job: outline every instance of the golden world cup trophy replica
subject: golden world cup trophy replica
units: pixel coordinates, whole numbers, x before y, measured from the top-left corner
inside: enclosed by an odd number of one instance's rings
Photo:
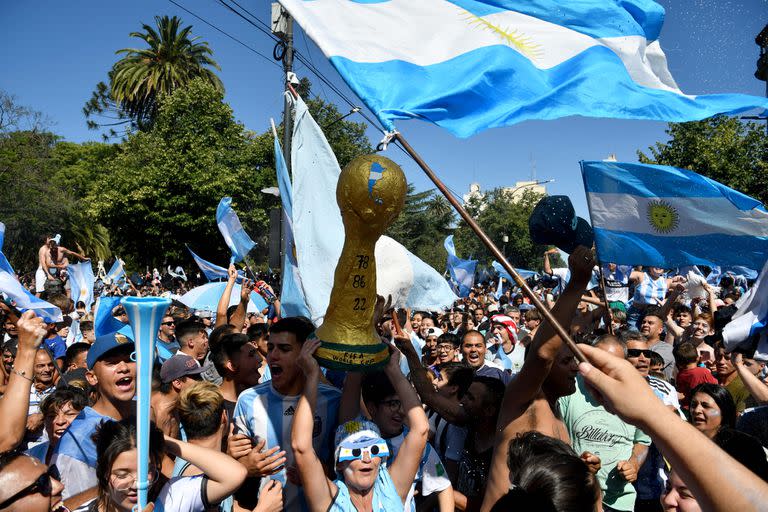
[[[336,195],[345,230],[345,242],[335,270],[333,287],[328,308],[322,326],[313,334],[323,342],[316,354],[319,363],[328,368],[350,371],[373,370],[387,363],[389,355],[388,346],[382,342],[376,331],[374,318],[377,295],[376,277],[375,244],[386,229],[396,218],[403,208],[406,192],[406,179],[399,166],[387,158],[375,155],[356,157],[341,172],[337,186]]]

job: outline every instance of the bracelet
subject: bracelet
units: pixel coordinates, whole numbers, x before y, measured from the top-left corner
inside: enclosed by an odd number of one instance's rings
[[[20,371],[14,368],[13,370],[12,368],[12,372],[21,377],[31,382],[33,382],[35,381],[31,378],[27,376],[26,376],[24,371]]]

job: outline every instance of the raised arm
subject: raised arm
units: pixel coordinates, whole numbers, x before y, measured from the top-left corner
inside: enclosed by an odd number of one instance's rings
[[[234,326],[240,332],[244,326],[248,306],[250,299],[250,295],[252,288],[252,281],[248,279],[244,279],[241,284],[240,301],[236,309],[233,313],[229,321],[229,324]]]
[[[244,466],[231,457],[219,451],[180,441],[165,435],[166,450],[174,456],[183,458],[201,470],[208,479],[206,490],[209,504],[218,504],[233,493],[241,486],[247,475],[247,471]]]
[[[312,441],[312,435],[314,428],[314,412],[316,407],[320,372],[319,366],[313,355],[320,345],[320,341],[316,339],[306,340],[303,345],[297,362],[304,372],[306,379],[303,393],[299,400],[294,416],[291,434],[291,444],[296,464],[303,486],[305,497],[311,511],[316,512],[326,512],[330,507],[337,492],[337,486],[327,478],[323,466],[314,449]]]
[[[543,383],[547,376],[562,345],[562,341],[551,324],[545,320],[538,329],[530,347],[522,369],[515,379],[510,382],[506,389],[499,415],[496,440],[486,492],[481,509],[488,512],[500,497],[506,493],[509,488],[509,471],[507,465],[507,459],[509,443],[513,436],[512,422],[526,412],[530,404],[539,394]],[[571,280],[551,311],[556,319],[565,329],[569,327],[583,292],[590,280],[592,269],[595,263],[592,250],[579,245],[569,257],[569,267],[571,271]]]
[[[30,392],[33,381],[35,355],[46,333],[43,320],[35,315],[32,311],[27,311],[21,315],[17,324],[18,332],[18,345],[17,354],[4,395],[0,400],[0,431],[0,452],[8,451],[16,447],[22,440],[26,430],[26,425],[29,406]]]
[[[218,303],[217,307],[215,327],[227,324],[227,310],[229,306],[230,297],[237,277],[237,271],[234,265],[230,264],[228,271],[228,280],[223,293]]]
[[[526,410],[528,404],[536,397],[554,362],[556,356],[562,345],[562,341],[551,324],[545,320],[538,329],[529,349],[529,353],[519,374],[507,387],[499,416],[498,429],[502,429]],[[579,302],[582,298],[582,293],[589,281],[594,263],[594,256],[591,250],[579,245],[569,257],[569,267],[571,271],[571,279],[552,310],[555,318],[567,331]]]
[[[543,257],[543,271],[547,274],[552,275],[551,263],[549,258],[550,254],[555,254],[559,252],[555,247],[544,252]]]
[[[395,459],[390,466],[389,473],[403,503],[407,497],[419,467],[429,433],[429,424],[418,395],[400,370],[399,363],[399,352],[392,350],[390,360],[385,368],[385,372],[396,392],[401,402],[406,415],[406,422],[409,429]],[[409,336],[398,329],[395,337],[410,344]]]
[[[341,424],[354,419],[360,415],[361,407],[361,391],[363,375],[359,372],[348,372],[344,381],[340,403],[338,417],[338,423]]]
[[[397,347],[405,357],[409,367],[411,380],[422,402],[438,413],[438,414],[451,423],[462,425],[467,421],[466,414],[460,403],[438,394],[432,383],[427,376],[425,369],[410,339],[395,337],[394,341]]]
[[[768,403],[768,386],[767,386],[743,364],[743,355],[739,353],[733,352],[731,355],[731,360],[736,370],[744,385],[756,401],[761,404]]]
[[[645,381],[630,363],[594,347],[582,346],[582,350],[590,363],[580,363],[579,370],[590,387],[593,395],[610,410],[627,422],[636,425],[649,435],[676,472],[691,491],[702,510],[722,512],[737,510],[762,510],[768,499],[768,484],[727,454],[703,434],[667,408],[655,396]]]

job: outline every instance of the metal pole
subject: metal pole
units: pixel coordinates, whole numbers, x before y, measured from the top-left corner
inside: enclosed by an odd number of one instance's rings
[[[576,358],[581,362],[587,362],[585,357],[568,333],[531,289],[526,282],[509,263],[504,256],[482,229],[450,192],[443,183],[419,155],[415,151],[400,133],[396,133],[394,138],[401,143],[403,147],[425,173],[474,232],[485,246],[490,250],[492,254],[501,264],[544,316],[547,321],[551,323],[557,334],[566,344]]]

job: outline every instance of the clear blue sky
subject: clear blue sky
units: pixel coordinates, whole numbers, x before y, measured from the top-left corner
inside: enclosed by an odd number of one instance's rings
[[[232,105],[236,118],[248,128],[260,132],[268,129],[270,116],[279,119],[282,107],[280,69],[224,36],[166,0],[134,0],[127,2],[37,0],[33,2],[3,2],[0,8],[0,88],[17,97],[18,102],[48,114],[54,131],[71,141],[99,140],[99,133],[88,130],[81,110],[97,82],[104,80],[119,48],[139,46],[141,41],[127,36],[132,31],[140,31],[142,23],[154,24],[154,15],[179,15],[186,24],[193,24],[193,33],[208,41],[222,70],[220,76],[226,88],[226,100]],[[529,178],[533,159],[538,179],[556,179],[548,187],[549,193],[570,195],[579,214],[588,218],[578,164],[581,159],[601,159],[614,152],[620,161],[636,161],[636,151],[664,139],[666,123],[575,118],[551,121],[527,122],[511,127],[491,130],[466,140],[457,139],[435,126],[418,121],[400,122],[398,128],[454,191],[464,194],[473,180],[479,182],[484,189],[510,185]],[[768,21],[768,0],[662,0],[668,15],[660,38],[671,71],[682,91],[692,94],[730,92],[765,95],[765,83],[753,78],[758,51],[753,39]],[[184,6],[268,56],[272,55],[272,44],[268,38],[213,0],[176,0]],[[296,44],[332,82],[340,86],[356,104],[363,105],[345,85],[314,44],[298,29]],[[407,176],[421,191],[431,185],[414,163],[393,147],[387,154],[403,166]],[[313,80],[315,93],[338,104],[343,112],[348,109],[344,103],[298,62],[296,72]],[[268,0],[239,0],[242,5],[268,23],[269,16]],[[368,134],[375,145],[381,134],[370,128]],[[350,118],[361,122],[360,115]]]

